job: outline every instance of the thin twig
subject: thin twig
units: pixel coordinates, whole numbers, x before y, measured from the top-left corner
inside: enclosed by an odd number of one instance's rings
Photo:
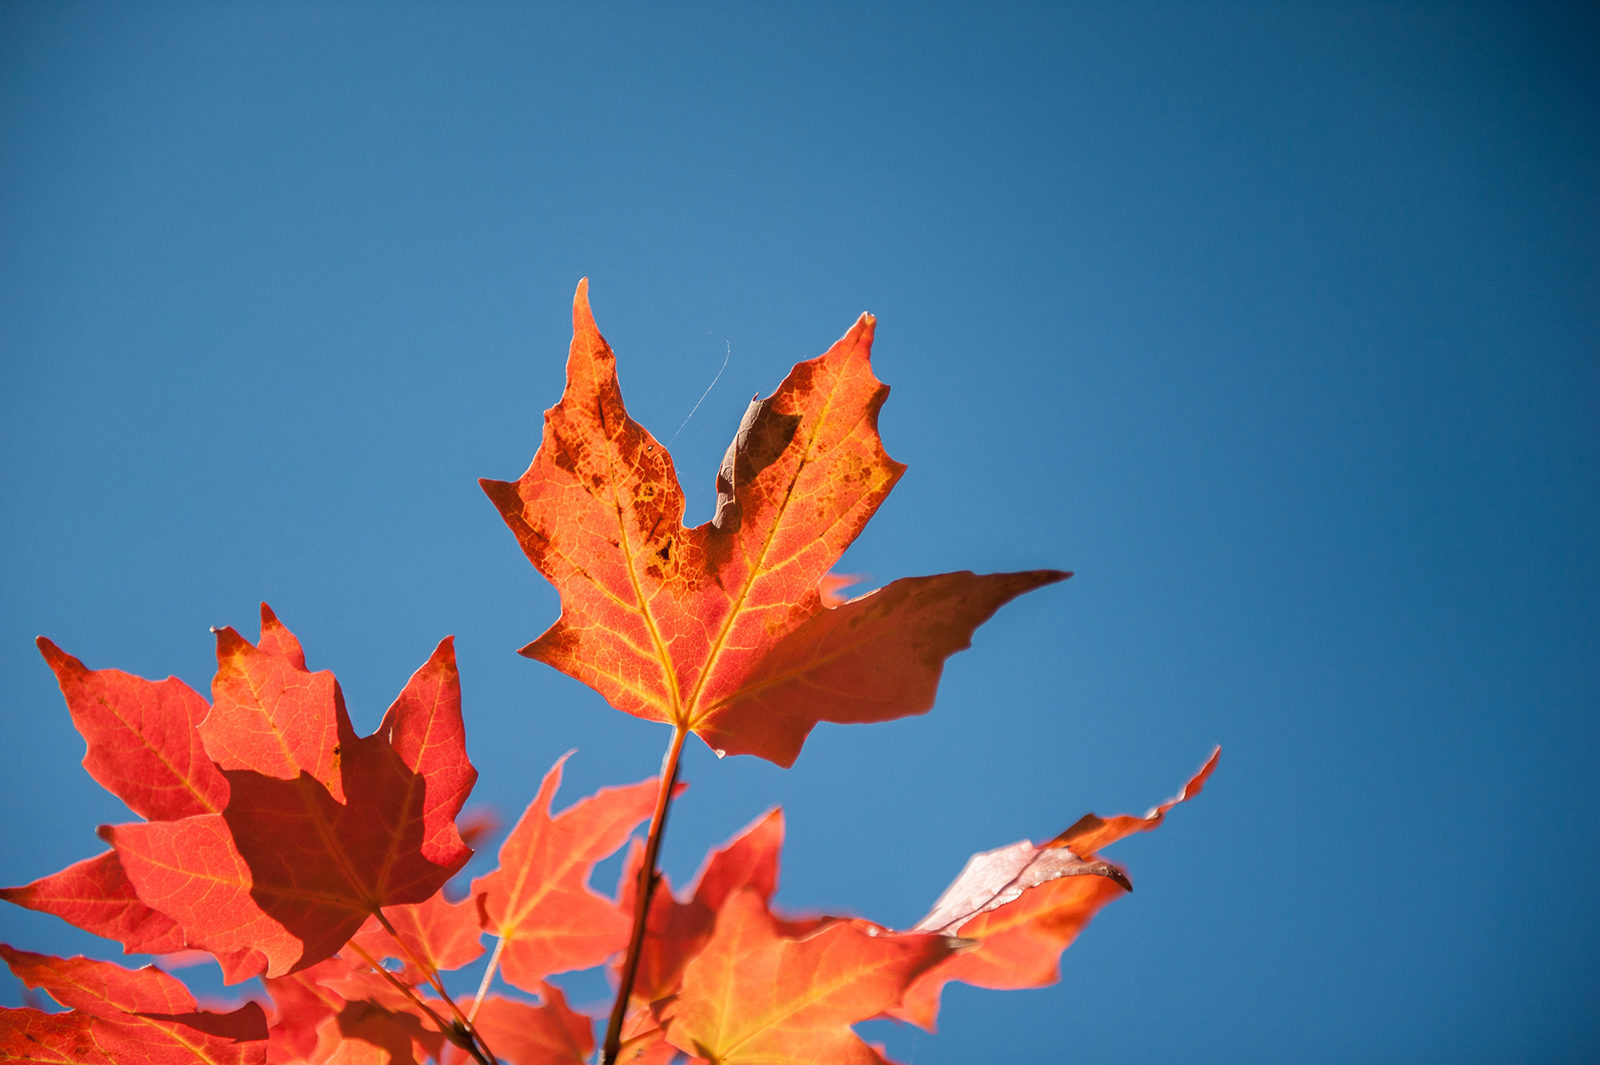
[[[497,937],[495,946],[471,1007],[468,1012],[469,1023],[474,1020],[487,994],[497,970],[506,940],[504,937]]]
[[[383,913],[379,910],[373,914],[405,956],[406,960],[420,972],[448,1007],[460,1026],[482,1049],[488,1060],[484,1065],[492,1065],[497,1059],[482,1036],[473,1025],[471,1016],[462,1011],[446,989],[432,964],[417,957]],[[474,1050],[474,1057],[479,1056]]]
[[[382,966],[381,962],[359,945],[352,942],[347,945],[376,973],[387,980],[413,1002],[431,1019],[442,1034],[449,1038],[455,1026],[437,1013],[427,1001],[421,998],[413,987]],[[499,1065],[486,1046],[474,1044],[464,1047],[481,1065]],[[475,1034],[470,1028],[466,1030],[470,1036]]]
[[[638,876],[631,934],[620,977],[617,995],[609,1021],[601,1059],[602,1065],[614,1065],[621,1048],[621,1032],[641,957],[651,899],[658,880],[657,863],[667,813],[677,781],[679,761],[688,730],[678,725],[663,760],[657,798],[646,840],[644,854]]]

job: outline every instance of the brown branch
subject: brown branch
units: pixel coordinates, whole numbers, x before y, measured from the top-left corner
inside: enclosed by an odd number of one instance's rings
[[[617,996],[610,1016],[601,1059],[602,1065],[614,1065],[621,1048],[621,1032],[641,957],[650,905],[658,879],[658,857],[668,809],[677,782],[680,756],[689,730],[682,725],[675,727],[671,742],[663,760],[657,798],[646,840],[643,859],[638,875],[632,929],[620,976]]]

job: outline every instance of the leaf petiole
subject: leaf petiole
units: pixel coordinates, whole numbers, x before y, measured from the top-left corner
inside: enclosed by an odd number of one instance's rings
[[[433,966],[416,957],[381,910],[374,910],[373,914],[404,955],[406,960],[420,972],[453,1014],[454,1021],[446,1021],[404,981],[400,980],[369,953],[354,942],[350,944],[370,967],[403,991],[426,1012],[446,1038],[467,1050],[482,1065],[498,1065],[498,1060],[482,1036],[443,986]],[[462,1035],[467,1039],[465,1043],[459,1042]]]
[[[677,784],[681,753],[688,734],[687,725],[675,725],[671,742],[663,759],[656,802],[646,840],[636,888],[632,928],[602,1051],[601,1065],[614,1065],[621,1050],[621,1033],[641,957],[650,905],[658,880],[658,857],[668,809]]]
[[[467,1016],[468,1023],[474,1020],[487,995],[497,971],[506,941],[505,937],[496,937],[495,946]]]

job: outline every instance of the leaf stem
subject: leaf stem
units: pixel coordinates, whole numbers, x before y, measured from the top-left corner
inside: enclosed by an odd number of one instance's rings
[[[602,1065],[614,1065],[621,1048],[621,1031],[627,1011],[637,970],[641,959],[650,905],[659,878],[657,863],[667,813],[677,782],[680,758],[689,729],[677,724],[662,764],[657,798],[647,836],[636,888],[632,929],[620,976],[617,995],[610,1017],[601,1057]]]
[[[471,1007],[468,1012],[468,1022],[474,1020],[491,986],[499,965],[504,946],[506,941],[504,937],[497,937],[495,945]]]
[[[418,995],[414,987],[399,978],[383,966],[380,961],[359,945],[353,942],[347,945],[376,973],[388,981],[421,1009],[435,1023],[441,1034],[455,1042],[451,1035],[457,1026],[445,1020],[433,1009],[429,1003]],[[481,1039],[477,1039],[464,1047],[480,1065],[499,1065],[486,1046],[481,1047]],[[475,1037],[476,1033],[468,1027],[465,1032],[471,1037]]]
[[[431,962],[416,955],[380,909],[375,909],[371,912],[406,958],[424,977],[455,1017],[456,1025],[473,1040],[482,1051],[482,1056],[475,1047],[467,1047],[480,1062],[487,1058],[486,1065],[498,1061],[481,1035],[472,1024],[472,1017],[462,1011],[444,986]],[[390,975],[387,971],[375,965],[384,975]],[[441,1029],[446,1031],[441,1020]],[[414,1000],[422,1001],[413,995]]]

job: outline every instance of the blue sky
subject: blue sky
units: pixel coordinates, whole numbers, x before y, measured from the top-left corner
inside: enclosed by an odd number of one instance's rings
[[[41,632],[90,664],[209,686],[213,624],[249,629],[264,598],[340,681],[364,732],[442,635],[457,634],[478,799],[514,819],[555,757],[574,747],[563,798],[652,775],[667,737],[514,650],[552,622],[559,608],[475,483],[522,473],[561,385],[573,287],[585,275],[632,413],[672,445],[695,523],[710,516],[715,467],[749,399],[874,311],[887,449],[911,469],[840,567],[876,581],[955,569],[1071,568],[1078,576],[1007,607],[951,665],[932,714],[881,726],[819,729],[792,771],[693,749],[663,856],[680,883],[707,849],[777,802],[789,820],[781,904],[912,923],[973,851],[1055,833],[1086,811],[1137,812],[1170,795],[1218,742],[1223,763],[1204,796],[1116,851],[1136,883],[1065,956],[1061,984],[1035,992],[947,991],[939,1035],[875,1026],[896,1060],[925,1064],[985,1061],[1587,1061],[1599,1056],[1596,777],[1600,566],[1600,132],[1596,16],[1580,5],[681,5],[263,5],[15,3],[0,14],[0,659],[8,749],[0,882],[20,884],[96,852],[95,824],[129,819],[77,766],[83,749],[31,639]],[[6,907],[0,940],[57,953],[97,948],[57,921]]]

